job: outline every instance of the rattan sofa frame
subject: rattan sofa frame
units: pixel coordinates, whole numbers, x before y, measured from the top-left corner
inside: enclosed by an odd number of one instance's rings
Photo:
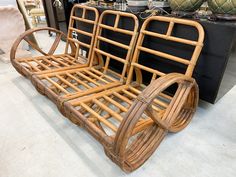
[[[61,112],[74,123],[88,130],[89,133],[103,145],[106,155],[123,170],[127,172],[132,172],[142,165],[153,153],[168,133],[169,132],[178,132],[184,129],[190,122],[197,108],[199,96],[197,83],[192,77],[194,69],[203,46],[204,38],[204,31],[202,27],[198,22],[170,17],[158,16],[154,16],[145,20],[141,28],[140,33],[137,40],[138,20],[136,16],[132,14],[118,11],[106,10],[101,15],[94,30],[96,34],[94,38],[94,44],[90,52],[87,65],[72,66],[44,71],[33,72],[21,65],[19,61],[15,59],[15,45],[13,46],[12,63],[18,72],[26,76],[30,76],[32,83],[41,94],[45,95],[53,101],[58,107]],[[145,46],[144,41],[147,36],[190,46],[194,48],[190,58],[182,58],[160,50]],[[140,56],[142,52],[150,54],[160,58],[186,66],[185,73],[166,73],[148,66],[140,62]],[[197,39],[192,40],[173,35],[176,26],[181,25],[192,27],[198,35]],[[103,29],[124,34],[130,37],[129,45],[113,40],[109,37],[103,36]],[[125,49],[127,52],[125,57],[121,57],[102,49],[103,42]],[[166,23],[168,27],[164,33],[149,30],[149,25],[156,22],[161,22]],[[120,22],[123,17],[132,19],[134,25],[132,30],[124,29],[120,27]],[[110,61],[116,61],[124,64],[120,73],[110,67]],[[105,24],[104,19],[107,15],[111,15],[115,18],[113,25],[109,25]],[[144,71],[152,75],[149,83],[143,83]],[[76,31],[70,21],[69,31]],[[75,40],[68,40],[66,51],[70,45],[69,41],[73,42],[72,49],[73,47]],[[176,86],[173,92],[167,92],[171,86]],[[74,50],[74,55],[78,57],[78,48]],[[81,21],[89,22],[83,15]],[[94,60],[99,60],[99,65],[94,65]],[[71,37],[69,32],[68,38]],[[71,18],[77,19],[78,17]]]

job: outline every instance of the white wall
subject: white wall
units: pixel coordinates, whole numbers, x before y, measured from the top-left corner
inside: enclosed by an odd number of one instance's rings
[[[0,0],[0,6],[6,6],[10,5],[17,6],[16,1],[17,0]]]

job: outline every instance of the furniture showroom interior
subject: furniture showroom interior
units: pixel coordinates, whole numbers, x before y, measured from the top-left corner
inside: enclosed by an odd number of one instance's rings
[[[236,177],[236,0],[0,0],[0,177]]]

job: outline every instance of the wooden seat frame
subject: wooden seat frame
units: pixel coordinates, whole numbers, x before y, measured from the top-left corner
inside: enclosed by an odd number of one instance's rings
[[[35,74],[50,73],[54,71],[62,71],[68,69],[85,67],[89,66],[89,61],[91,57],[91,50],[94,44],[94,38],[96,33],[98,18],[99,20],[99,14],[97,9],[92,7],[76,4],[72,9],[69,24],[67,37],[62,31],[47,27],[30,29],[18,37],[14,43],[12,47],[10,56],[12,64],[19,73],[31,79],[31,76]],[[55,40],[48,52],[44,52],[41,48],[31,41],[30,38],[35,32],[44,31],[42,30],[47,30],[56,34]],[[17,58],[16,55],[17,49],[19,45],[22,41],[26,41],[29,45],[43,56],[24,58]],[[62,38],[66,38],[66,46],[64,54],[54,55],[54,51],[55,52]],[[93,25],[92,32],[85,31],[78,28],[73,28],[76,22]],[[78,34],[90,37],[90,42],[88,43],[73,38],[72,33],[73,31]],[[79,55],[79,51],[82,47],[88,49],[88,53],[87,57]],[[88,19],[87,13],[94,13],[94,19]],[[79,16],[76,14],[79,10],[83,13]],[[84,63],[84,61],[88,61]]]
[[[194,79],[191,77],[195,66],[203,45],[204,35],[204,31],[202,27],[199,23],[193,21],[159,16],[155,16],[147,19],[142,26],[138,40],[129,72],[128,78],[125,85],[115,87],[99,93],[85,97],[81,97],[65,102],[65,116],[74,121],[78,121],[81,126],[86,128],[104,147],[107,156],[125,171],[130,172],[138,168],[148,159],[158,146],[168,132],[178,132],[187,126],[191,120],[196,110],[198,103],[198,87]],[[148,35],[155,38],[159,38],[193,46],[194,50],[192,56],[189,60],[185,59],[155,50],[143,47],[143,43],[144,37]],[[148,67],[139,63],[139,56],[141,51],[155,55],[175,62],[184,64],[187,68],[185,74],[173,73],[166,74],[154,69]],[[194,27],[197,31],[199,36],[197,41],[190,40],[172,36],[173,27],[180,24]],[[148,31],[147,26],[154,21],[158,21],[170,23],[166,34],[162,34],[154,32]],[[142,83],[142,77],[141,70],[151,73],[152,77],[151,83],[147,86]],[[164,90],[175,84],[179,85],[173,95],[166,94]],[[136,81],[132,81],[134,73],[136,76]]]

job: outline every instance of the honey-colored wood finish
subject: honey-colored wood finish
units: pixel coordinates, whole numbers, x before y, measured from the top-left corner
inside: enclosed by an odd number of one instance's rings
[[[48,27],[31,29],[22,34],[15,42],[12,47],[10,56],[12,64],[19,73],[27,77],[31,78],[32,75],[35,74],[49,73],[53,71],[62,71],[67,69],[76,68],[80,68],[88,66],[90,62],[91,54],[91,48],[93,47],[99,14],[96,8],[86,6],[82,5],[75,5],[71,12],[71,16],[69,24],[69,31],[67,36],[62,32],[58,30]],[[47,30],[56,34],[55,40],[50,49],[46,52],[31,42],[29,37],[34,33],[38,32],[43,30]],[[23,40],[27,42],[32,48],[39,52],[42,56],[27,58],[17,58],[16,55],[17,48]],[[60,42],[62,37],[66,39],[66,46],[65,53],[58,55],[54,55],[54,51],[55,52]],[[91,32],[80,30],[80,24],[78,28],[74,28],[75,24],[80,23],[91,25],[92,30]],[[89,37],[90,41],[87,43],[80,41],[80,39],[73,39],[72,32],[78,35],[84,35]],[[88,51],[87,56],[79,55],[79,51],[82,47]],[[87,13],[94,13],[94,19],[87,19]]]
[[[46,95],[56,104],[63,114],[63,103],[68,100],[102,91],[110,88],[120,86],[125,84],[126,80],[126,75],[129,64],[132,58],[133,49],[136,41],[138,26],[138,20],[136,16],[130,13],[126,13],[124,12],[107,10],[102,13],[99,20],[97,29],[97,33],[95,39],[95,44],[93,49],[91,55],[90,63],[88,67],[79,68],[55,72],[40,74],[32,76],[32,82],[40,93]],[[114,54],[108,50],[102,48],[102,42],[104,42],[113,45],[113,47],[119,47],[123,48],[126,52],[126,54],[122,56],[118,54]],[[125,37],[129,39],[127,43],[123,43],[116,41],[112,40],[112,35],[116,35],[114,34],[119,33]],[[110,68],[111,61],[115,61],[123,65],[122,71],[120,73]],[[122,25],[122,20],[129,18],[133,23],[132,29],[125,29]],[[104,65],[93,66],[93,63],[97,56],[103,57],[105,61]],[[115,20],[114,20],[113,24],[105,24],[103,19],[113,16]],[[112,32],[108,37],[105,32],[105,30]]]
[[[168,132],[178,132],[187,126],[191,120],[198,104],[198,87],[194,79],[191,77],[195,66],[203,45],[204,33],[202,26],[198,23],[193,21],[166,17],[156,16],[150,18],[145,21],[141,29],[129,71],[128,77],[125,84],[121,86],[111,88],[99,93],[84,97],[78,97],[72,100],[65,102],[65,115],[87,129],[104,147],[107,156],[125,171],[130,172],[141,166],[151,155],[154,152]],[[156,50],[145,47],[143,41],[146,36],[149,36],[175,42],[193,46],[194,48],[191,58],[186,59]],[[164,73],[139,63],[139,56],[142,51],[179,63],[186,65],[186,71],[184,74],[176,73]],[[195,41],[178,37],[172,35],[175,26],[180,24],[194,27],[198,34],[198,39]],[[167,22],[169,26],[165,34],[148,31],[148,24],[155,22]],[[149,85],[142,84],[142,70],[152,74],[152,78]],[[165,92],[170,87],[177,84],[177,88],[174,93],[170,95]],[[136,80],[132,80],[134,75],[136,75]]]
[[[138,27],[138,20],[136,16],[132,14],[118,11],[107,10],[102,13],[97,24],[96,35],[94,39],[94,45],[88,59],[89,62],[87,66],[74,68],[74,62],[67,69],[51,70],[48,72],[37,71],[38,67],[30,66],[37,74],[32,75],[31,80],[38,91],[51,99],[58,107],[61,112],[74,123],[83,127],[95,138],[103,145],[106,155],[123,170],[127,172],[131,172],[138,168],[149,158],[169,132],[176,132],[180,131],[188,125],[195,113],[199,98],[198,87],[192,76],[193,71],[203,46],[204,34],[204,30],[200,24],[194,21],[160,16],[153,16],[144,21],[136,44],[136,40]],[[188,59],[172,55],[170,51],[166,52],[145,46],[145,37],[157,38],[163,40],[168,44],[173,42],[190,46],[194,49],[191,55]],[[186,67],[185,73],[177,73],[173,72],[167,73],[145,65],[140,60],[140,56],[144,53],[157,56],[159,59],[171,62],[175,62]],[[176,26],[183,25],[191,28],[196,31],[198,38],[193,40],[187,39],[175,35]],[[104,41],[114,47],[118,47],[122,48],[127,52],[123,56],[103,48]],[[104,30],[125,35],[128,40],[128,44],[113,40],[112,33],[107,36]],[[150,31],[149,26],[153,23],[161,23],[167,23],[167,28],[165,32]],[[126,29],[122,27],[122,18],[130,18],[133,22],[133,29]],[[115,61],[123,65],[120,72],[110,68],[111,61]],[[67,54],[53,56],[53,60],[59,60],[58,57],[62,57],[63,61],[67,61],[71,56]],[[150,83],[142,83],[144,73],[151,75]],[[39,63],[40,67],[38,68],[49,67],[44,63],[52,56],[45,56],[45,62]],[[113,16],[113,22],[106,23],[104,19],[108,18],[109,16]],[[82,18],[85,22],[92,23],[90,20],[83,18],[87,15],[82,15]],[[99,59],[99,65],[94,65],[95,59]],[[74,29],[73,25],[68,29],[71,31],[79,31]],[[81,32],[86,35],[91,36],[87,32]],[[75,51],[76,57],[79,51]],[[146,58],[152,62],[151,58]],[[16,63],[14,59],[13,65]],[[68,49],[69,43],[66,48]]]

